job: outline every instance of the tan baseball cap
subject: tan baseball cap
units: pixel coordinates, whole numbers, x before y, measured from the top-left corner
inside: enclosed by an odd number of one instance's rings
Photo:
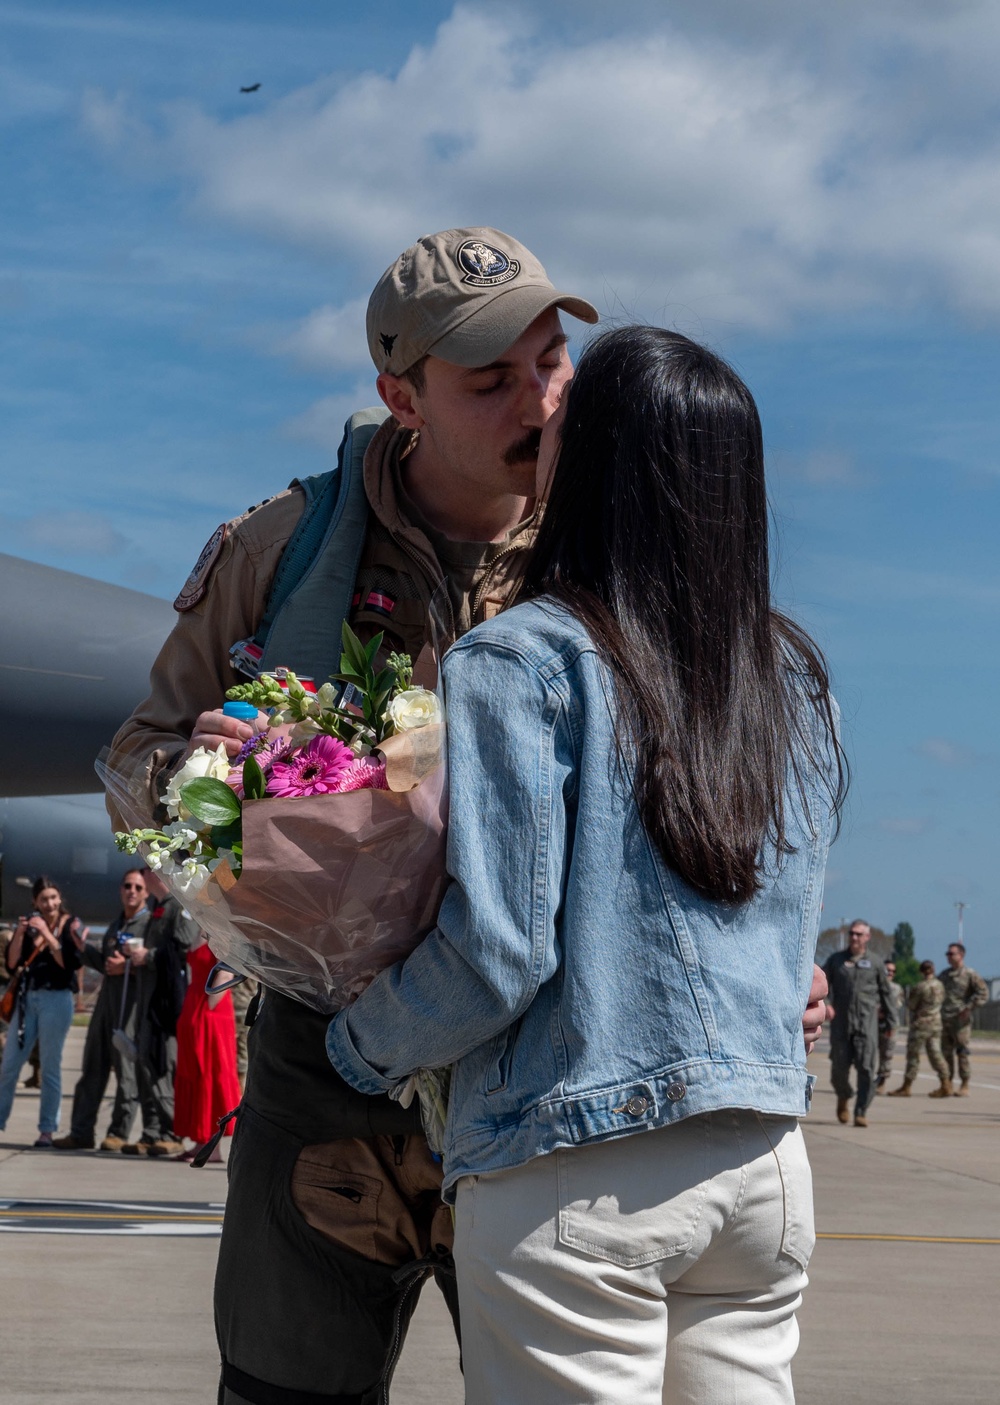
[[[459,366],[469,367],[489,365],[511,346],[540,314],[555,305],[588,324],[598,322],[599,312],[586,300],[558,291],[550,282],[541,263],[520,242],[493,228],[460,228],[422,237],[386,270],[370,297],[367,315],[368,348],[378,371],[400,375],[428,353]]]

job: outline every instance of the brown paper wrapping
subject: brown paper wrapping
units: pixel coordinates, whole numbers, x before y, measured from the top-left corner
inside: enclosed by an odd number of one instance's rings
[[[445,870],[446,821],[445,772],[438,753],[438,766],[406,792],[369,790],[304,798],[271,798],[243,803],[243,869],[237,881],[227,865],[220,865],[205,888],[185,904],[209,934],[214,954],[235,968],[319,1010],[333,1012],[357,996],[378,972],[409,953],[432,927],[448,880]]]

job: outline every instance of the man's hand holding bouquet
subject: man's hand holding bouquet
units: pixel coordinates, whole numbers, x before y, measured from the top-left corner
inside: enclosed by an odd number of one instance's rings
[[[228,690],[226,710],[253,721],[258,730],[231,759],[222,744],[215,751],[197,748],[171,778],[162,797],[168,820],[159,829],[141,825],[115,836],[120,850],[142,854],[210,935],[213,952],[229,965],[321,1011],[335,1011],[360,992],[378,971],[408,953],[433,924],[446,881],[444,863],[446,814],[443,713],[436,693],[414,685],[410,657],[391,654],[383,668],[375,666],[382,635],[363,645],[345,623],[340,673],[314,692],[284,669]],[[119,775],[99,766],[118,807],[131,821],[138,816],[136,778]]]

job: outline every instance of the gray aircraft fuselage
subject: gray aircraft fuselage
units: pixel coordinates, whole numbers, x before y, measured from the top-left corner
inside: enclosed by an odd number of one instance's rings
[[[0,553],[0,708],[4,740],[0,752],[0,912],[6,918],[26,910],[31,899],[22,881],[44,871],[58,883],[75,911],[92,918],[117,911],[117,879],[129,861],[115,851],[94,765],[97,757],[138,703],[149,694],[149,669],[176,617],[167,600]]]

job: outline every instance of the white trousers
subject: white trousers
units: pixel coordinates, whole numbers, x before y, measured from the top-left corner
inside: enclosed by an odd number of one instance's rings
[[[811,1175],[801,1130],[796,1120],[726,1111],[692,1117],[672,1127],[548,1154],[510,1171],[460,1180],[457,1197],[455,1257],[457,1261],[467,1405],[661,1405],[787,1405],[794,1400],[790,1365],[799,1341],[796,1315],[814,1242]]]

